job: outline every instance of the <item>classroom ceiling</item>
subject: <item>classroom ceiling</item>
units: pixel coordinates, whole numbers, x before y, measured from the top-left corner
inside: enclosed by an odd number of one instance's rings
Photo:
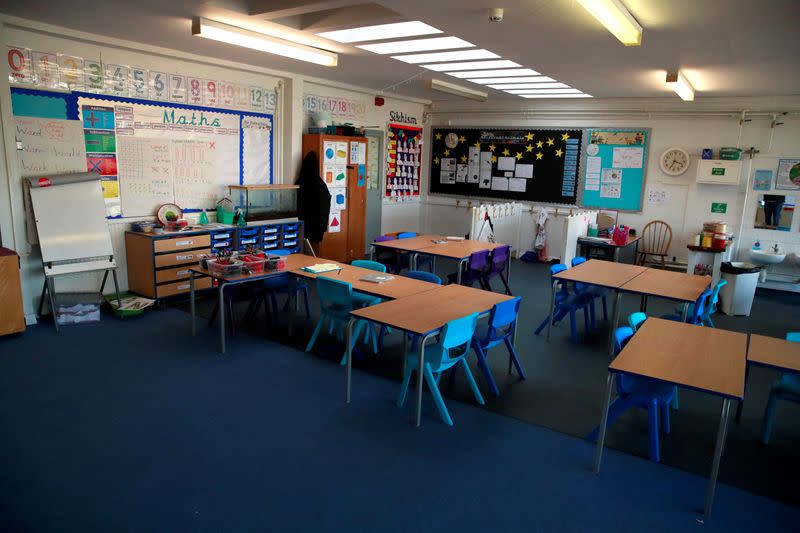
[[[428,81],[434,77],[480,90],[482,86],[314,36],[316,32],[383,23],[419,20],[476,45],[599,98],[634,97],[678,97],[663,84],[666,71],[680,68],[697,90],[697,96],[771,96],[800,94],[800,48],[797,25],[800,18],[800,0],[622,0],[643,28],[642,47],[625,47],[574,0],[503,0],[500,6],[481,0],[413,0],[391,1],[345,0],[142,0],[132,1],[70,0],[66,9],[64,0],[0,1],[0,11],[10,15],[104,35],[371,88],[378,92],[435,100],[458,100],[462,98],[429,90]],[[191,17],[200,16],[298,40],[339,53],[339,65],[332,69],[190,36]],[[493,89],[486,89],[491,100],[525,102],[521,98]],[[488,20],[489,7],[505,7],[505,19],[497,24]]]

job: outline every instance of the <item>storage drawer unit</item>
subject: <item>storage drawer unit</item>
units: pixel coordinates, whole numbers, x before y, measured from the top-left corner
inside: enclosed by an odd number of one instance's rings
[[[0,247],[0,335],[4,335],[23,332],[26,327],[24,316],[20,278],[20,262],[18,254],[12,250]]]
[[[211,231],[210,235],[212,254],[224,250],[233,250],[236,239],[236,230],[232,228],[231,229],[219,231]]]

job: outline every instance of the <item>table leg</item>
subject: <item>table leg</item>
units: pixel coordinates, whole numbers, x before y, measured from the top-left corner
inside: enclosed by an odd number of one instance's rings
[[[722,452],[724,448],[728,427],[731,399],[725,398],[722,405],[720,422],[717,435],[713,463],[706,494],[706,500],[704,514],[706,518],[710,516],[714,498]]]
[[[609,371],[606,382],[606,388],[604,394],[604,399],[600,425],[594,460],[593,471],[594,474],[598,474],[600,469],[600,465],[602,457],[602,453],[606,431],[606,427],[608,419],[608,412],[611,400],[612,391],[614,380],[614,374]]]
[[[744,398],[737,401],[737,407],[735,415],[735,422],[740,424],[743,407]],[[746,365],[745,374],[745,395],[746,397],[747,384],[748,382],[750,365]]]
[[[224,288],[225,284],[220,280],[218,281],[219,285],[218,291],[219,301],[218,303],[219,313],[220,341],[220,354],[223,355],[226,349],[225,342],[225,313],[224,292]]]
[[[357,319],[353,317],[351,317],[346,328],[346,333],[345,337],[346,343],[346,356],[345,379],[345,402],[348,406],[351,402],[351,387],[352,365],[352,333],[354,325]]]
[[[118,304],[118,308],[121,307],[121,298],[119,290],[119,286],[117,276],[116,269],[112,270],[112,276],[115,288],[115,291],[117,299]]]
[[[549,320],[547,326],[547,333],[546,338],[549,343],[551,330],[553,320],[555,295],[556,295],[556,288],[558,283],[556,280],[552,280],[552,284],[550,293],[549,312],[548,316]]]
[[[621,312],[622,292],[617,289],[614,304],[614,309],[612,317],[612,321],[610,325],[609,337],[608,342],[608,352],[609,356],[614,356],[614,333],[616,329],[619,322],[619,317]]]
[[[408,348],[408,341],[409,333],[402,331],[403,339],[402,358],[402,362],[401,379],[405,376],[406,369]]]
[[[510,273],[511,257],[511,253],[509,250],[509,256],[506,265],[506,282],[510,288],[511,284],[510,279]]]
[[[55,303],[55,291],[54,278],[51,276],[46,276],[47,291],[48,291],[50,305],[51,309],[51,313],[54,321],[54,325],[57,332],[59,332],[59,328],[57,318],[57,309]]]
[[[681,322],[686,322],[686,320],[688,313],[688,303],[684,303],[682,304],[681,315]]]
[[[189,286],[190,284],[190,304],[191,326],[191,332],[192,336],[196,336],[196,310],[195,293],[194,272],[190,270]]]
[[[468,259],[462,259],[458,262],[457,279],[457,284],[461,285],[463,267],[466,263]]]
[[[418,258],[418,254],[415,252],[410,252],[409,263],[409,268],[412,270],[416,270],[416,266]]]
[[[419,342],[418,357],[417,391],[417,399],[415,419],[415,427],[419,428],[421,425],[421,417],[424,381],[424,359],[425,345],[427,341],[433,334],[427,334],[421,338]]]
[[[614,248],[613,255],[613,261],[615,262],[619,262],[620,248],[619,246],[615,246]]]

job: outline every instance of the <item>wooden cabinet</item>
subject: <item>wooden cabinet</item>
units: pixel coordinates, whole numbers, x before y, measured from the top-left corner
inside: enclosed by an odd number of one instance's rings
[[[366,137],[352,137],[317,134],[304,134],[303,139],[303,157],[311,152],[315,152],[320,162],[320,175],[330,188],[340,187],[336,180],[337,168],[345,168],[345,183],[340,185],[346,189],[346,209],[340,211],[340,232],[325,232],[322,241],[314,246],[318,256],[338,261],[345,262],[364,258],[365,250],[366,184],[366,164],[359,164],[351,159],[354,145],[359,144],[356,153],[363,150],[362,161],[367,162],[367,149],[368,141]],[[341,156],[339,147],[345,147],[346,165],[337,164],[334,159]],[[333,158],[327,157],[325,151],[333,149]],[[334,204],[332,199],[332,209]]]
[[[24,312],[20,279],[20,267],[19,256],[12,250],[0,247],[0,335],[24,332],[25,328]]]

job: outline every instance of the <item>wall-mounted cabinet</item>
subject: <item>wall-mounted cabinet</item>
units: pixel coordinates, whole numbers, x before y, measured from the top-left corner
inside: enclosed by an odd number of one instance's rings
[[[724,185],[738,185],[740,180],[742,160],[705,160],[701,159],[698,162],[696,179],[697,183]]]

